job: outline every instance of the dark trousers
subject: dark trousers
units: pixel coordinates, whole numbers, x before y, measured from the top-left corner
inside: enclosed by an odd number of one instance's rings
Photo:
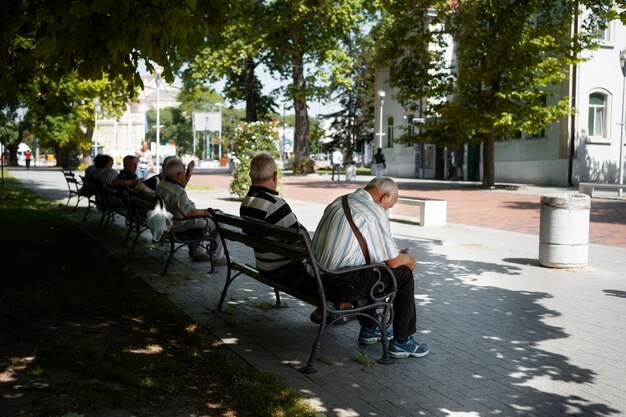
[[[334,179],[335,171],[337,172],[337,179],[339,182],[341,170],[341,165],[339,164],[333,164],[332,167],[331,179]]]
[[[262,275],[288,286],[305,292],[311,295],[317,294],[317,285],[315,279],[309,275],[304,265],[301,261],[294,261],[275,270],[270,271],[258,270]]]
[[[394,317],[393,322],[394,339],[404,339],[416,332],[416,311],[414,295],[414,281],[411,269],[406,266],[401,266],[392,270],[396,279],[398,289],[393,304]],[[355,272],[337,276],[323,276],[323,282],[328,299],[334,302],[350,302],[355,303],[364,298],[368,297],[370,289],[377,279],[375,271],[368,270]],[[374,323],[366,317],[359,317],[360,326],[373,327]],[[383,274],[382,280],[387,288],[389,284],[387,275]]]

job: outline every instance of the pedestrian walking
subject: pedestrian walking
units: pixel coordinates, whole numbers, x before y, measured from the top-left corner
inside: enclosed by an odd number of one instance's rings
[[[148,142],[147,141],[143,141],[140,149],[136,153],[138,160],[137,176],[141,179],[147,179],[154,170],[155,172],[155,168]],[[157,165],[160,162],[156,161]]]
[[[25,152],[25,160],[26,168],[29,169],[30,169],[31,157],[31,151],[27,149]]]
[[[382,178],[383,170],[384,169],[386,169],[386,160],[381,148],[378,148],[376,153],[373,158],[373,175],[377,178]]]
[[[339,149],[335,149],[333,153],[332,154],[332,167],[331,180],[334,180],[335,170],[337,173],[337,181],[340,181],[341,166],[343,162],[343,155]]]

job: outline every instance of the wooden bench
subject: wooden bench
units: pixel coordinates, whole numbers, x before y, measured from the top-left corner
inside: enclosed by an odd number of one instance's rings
[[[69,204],[72,198],[76,198],[76,203],[74,207],[74,211],[76,211],[81,200],[81,199],[85,198],[89,201],[89,196],[83,187],[82,180],[82,176],[80,181],[78,180],[73,172],[64,170],[62,170],[66,183],[68,187],[68,193],[69,193],[67,202],[65,207],[69,207]]]
[[[135,236],[131,248],[131,253],[133,253],[140,235],[145,231],[149,229],[147,221],[147,212],[155,207],[157,200],[156,196],[149,194],[137,191],[133,189],[129,189],[125,191],[126,200],[128,207],[128,212],[130,216],[130,223],[129,230],[135,230]]]
[[[322,310],[322,316],[307,364],[299,370],[304,373],[316,373],[314,366],[316,357],[320,349],[320,341],[325,330],[335,322],[349,316],[367,316],[366,311],[376,310],[375,323],[381,331],[383,354],[379,362],[385,364],[394,363],[389,354],[386,333],[393,320],[392,304],[397,290],[396,280],[391,270],[383,263],[373,264],[333,271],[323,269],[319,264],[313,251],[309,234],[306,230],[286,228],[254,220],[247,219],[211,210],[213,219],[216,223],[218,233],[222,241],[227,261],[227,274],[224,287],[216,310],[221,312],[229,287],[235,278],[244,274],[274,289],[277,307],[281,305],[280,292],[283,292]],[[305,278],[313,280],[316,291],[309,293],[273,280],[259,273],[255,266],[233,259],[226,242],[239,242],[250,248],[250,253],[254,248],[270,251],[292,259],[305,262],[310,268],[311,275]],[[336,309],[333,303],[328,303],[322,281],[322,275],[339,275],[360,270],[374,270],[378,277],[378,282],[371,288],[367,299],[360,301],[357,307],[346,309]],[[391,284],[387,289],[382,282],[383,275],[387,275]],[[332,314],[335,319],[327,323],[327,317]]]
[[[443,200],[423,198],[399,197],[397,204],[405,204],[420,207],[419,220],[420,226],[428,227],[431,226],[445,226],[447,221],[447,201]],[[388,216],[392,218],[391,209]]]
[[[594,197],[594,193],[595,189],[617,190],[620,191],[626,189],[626,184],[601,183],[579,183],[579,193],[585,194],[591,196],[589,197]]]
[[[166,244],[170,244],[169,253],[165,261],[162,274],[166,275],[172,258],[177,251],[184,247],[194,244],[201,244],[206,250],[211,259],[209,272],[214,272],[214,261],[212,255],[212,247],[213,243],[217,237],[215,232],[205,235],[198,230],[178,231],[172,229],[162,235],[162,237],[157,243]],[[147,212],[155,207],[159,199],[154,195],[140,192],[132,189],[126,190],[129,217],[129,234],[131,229],[135,229],[135,236],[132,246],[131,253],[134,251],[138,238],[144,231],[149,230],[147,216]],[[202,219],[212,220],[205,216],[184,217],[183,220]]]

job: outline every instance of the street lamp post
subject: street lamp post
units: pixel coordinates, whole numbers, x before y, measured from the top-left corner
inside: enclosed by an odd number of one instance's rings
[[[286,129],[285,122],[286,112],[286,108],[285,103],[283,103],[282,128],[283,131],[282,144],[281,159],[283,163],[283,167],[284,167],[285,159],[285,151]]]
[[[100,101],[98,97],[97,97],[93,99],[94,111],[94,131],[92,139],[93,140],[95,144],[95,148],[94,157],[98,154],[98,142],[96,136],[98,128],[98,114],[100,110]]]
[[[378,135],[379,137],[378,144],[378,148],[382,148],[382,141],[384,133],[383,132],[383,114],[384,100],[386,93],[384,90],[380,90],[379,89],[378,94],[380,101],[379,125],[379,131]]]
[[[219,110],[219,130],[218,155],[218,160],[219,162],[222,156],[222,107],[222,103],[216,103],[217,106],[218,104]]]
[[[619,176],[618,180],[620,185],[623,185],[624,163],[623,153],[624,145],[624,108],[626,85],[626,50],[622,50],[620,54],[619,60],[621,69],[623,74],[622,103],[621,117],[620,138],[619,160],[618,167]],[[618,192],[619,197],[623,196],[621,187]]]
[[[160,144],[160,85],[162,69],[158,66],[156,66],[154,71],[155,75],[156,91],[156,95],[157,99],[156,104],[156,149],[155,153],[156,161],[155,166],[156,174],[159,174],[160,170],[159,150]]]

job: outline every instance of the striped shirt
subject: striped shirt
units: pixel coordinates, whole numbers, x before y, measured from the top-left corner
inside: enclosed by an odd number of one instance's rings
[[[111,168],[104,168],[100,169],[95,169],[91,174],[93,178],[103,184],[110,184],[116,179],[118,175],[117,171]]]
[[[326,208],[313,237],[312,245],[320,264],[327,269],[334,270],[346,267],[358,266],[366,264],[364,256],[352,229],[349,224],[342,207],[341,197],[339,197]],[[370,194],[364,189],[359,189],[348,195],[348,201],[355,226],[360,230],[367,245],[372,264],[396,258],[399,254],[399,250],[391,234],[389,220],[383,208],[374,202]]]
[[[295,215],[286,201],[279,196],[277,191],[264,187],[253,185],[242,202],[240,209],[240,217],[249,218],[258,220],[284,227],[298,229],[300,225]],[[292,260],[282,255],[266,251],[255,249],[256,267],[262,271],[273,271],[290,263]]]

